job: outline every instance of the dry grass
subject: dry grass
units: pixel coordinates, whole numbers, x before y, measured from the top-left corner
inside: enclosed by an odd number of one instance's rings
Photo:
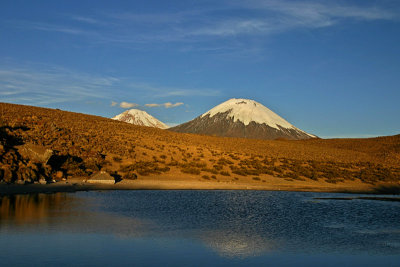
[[[52,177],[56,171],[63,171],[66,176],[87,176],[98,170],[106,170],[121,177],[141,177],[151,175],[161,175],[172,172],[194,175],[203,180],[238,181],[245,179],[255,183],[263,183],[263,177],[272,176],[292,180],[322,180],[332,184],[359,179],[364,182],[373,184],[381,182],[400,182],[400,135],[395,136],[366,139],[344,139],[292,141],[279,140],[274,141],[216,137],[177,133],[153,128],[137,126],[100,117],[51,109],[0,103],[3,113],[1,118],[0,177],[5,177],[6,168],[11,169],[13,182],[19,178],[18,174],[30,166],[30,171],[45,175],[46,168],[48,177]],[[57,160],[48,166],[31,166],[28,160],[21,158],[13,148],[18,143],[31,143],[49,148],[54,151]],[[18,166],[20,161],[25,161],[24,168]]]

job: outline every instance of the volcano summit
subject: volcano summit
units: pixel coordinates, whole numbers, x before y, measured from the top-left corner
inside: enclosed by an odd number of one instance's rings
[[[167,129],[168,127],[167,125],[157,119],[146,112],[141,110],[135,109],[129,109],[131,110],[127,110],[120,114],[112,118],[112,119],[129,123],[136,125],[145,126],[163,129]]]
[[[207,112],[191,121],[169,129],[178,132],[212,135],[230,137],[239,137],[259,139],[272,139],[283,138],[293,140],[316,138],[316,136],[305,132],[297,128],[275,113],[263,105],[253,100],[243,99],[237,99],[233,98],[213,108]]]

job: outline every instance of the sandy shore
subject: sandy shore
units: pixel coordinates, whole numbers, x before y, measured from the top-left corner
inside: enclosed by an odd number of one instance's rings
[[[263,182],[258,182],[244,181],[238,182],[216,181],[206,181],[191,177],[186,177],[183,179],[159,176],[154,176],[135,180],[124,180],[115,184],[85,183],[82,178],[74,178],[67,181],[60,182],[44,185],[39,184],[21,185],[12,185],[0,184],[0,195],[38,193],[71,192],[97,190],[257,190],[280,191],[294,191],[315,192],[360,193],[391,194],[400,194],[400,184],[386,184],[372,185],[356,181],[350,181],[343,183],[332,184],[322,181],[285,181],[287,180],[272,177]]]

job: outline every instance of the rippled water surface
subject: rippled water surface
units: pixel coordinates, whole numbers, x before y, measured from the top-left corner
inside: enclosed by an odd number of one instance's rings
[[[349,195],[312,193],[253,191],[108,191],[10,196],[0,197],[0,262],[2,266],[24,265],[29,266],[49,265],[102,266],[134,265],[141,266],[310,266],[400,266],[400,202],[365,200],[352,200],[314,199],[320,197],[345,197]]]

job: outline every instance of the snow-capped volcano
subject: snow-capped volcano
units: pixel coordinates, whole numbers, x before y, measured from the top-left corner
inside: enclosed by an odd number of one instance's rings
[[[204,134],[233,137],[240,137],[262,139],[273,139],[282,138],[298,140],[296,139],[303,139],[316,138],[316,136],[307,133],[297,128],[275,113],[263,105],[253,100],[243,99],[231,99],[213,108],[207,112],[191,121],[169,129],[180,132]]]
[[[163,129],[167,129],[168,127],[167,125],[155,118],[146,112],[141,110],[135,109],[129,109],[131,110],[127,110],[120,114],[112,118],[112,119],[129,123],[137,125],[144,126],[153,127]]]

